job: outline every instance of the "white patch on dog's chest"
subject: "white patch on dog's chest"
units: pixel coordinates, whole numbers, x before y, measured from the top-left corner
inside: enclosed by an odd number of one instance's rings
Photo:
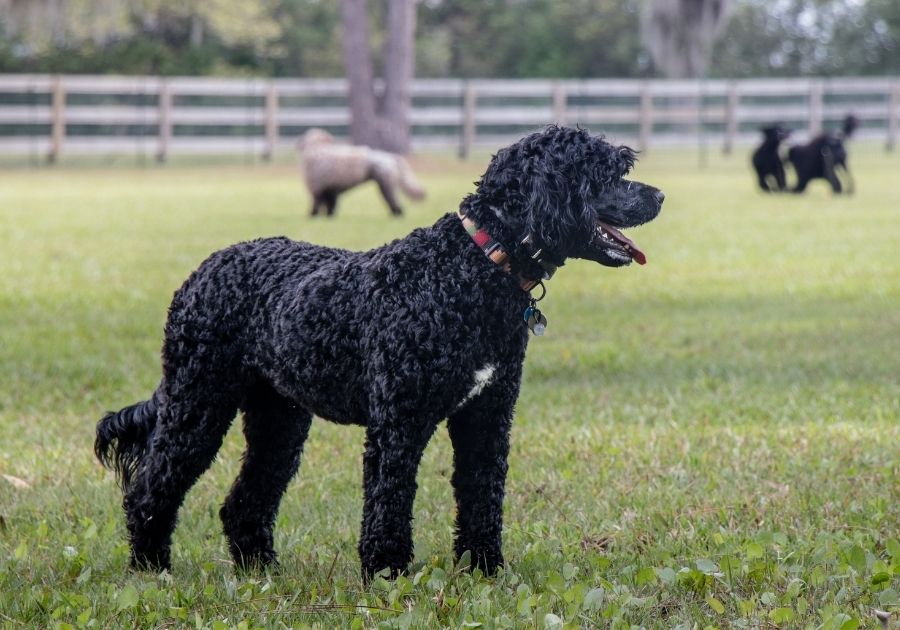
[[[467,394],[455,408],[457,410],[476,397],[492,382],[496,369],[495,365],[491,364],[486,364],[485,366],[477,370],[473,374],[473,380],[474,384]]]

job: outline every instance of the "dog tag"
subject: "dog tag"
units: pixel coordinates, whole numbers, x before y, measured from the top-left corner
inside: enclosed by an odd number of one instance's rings
[[[526,322],[530,331],[536,336],[543,336],[547,325],[547,320],[540,310],[532,306],[526,308],[524,315]]]

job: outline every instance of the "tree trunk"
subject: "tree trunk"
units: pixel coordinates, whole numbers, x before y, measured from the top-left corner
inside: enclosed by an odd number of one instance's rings
[[[388,38],[386,42],[384,75],[385,87],[383,106],[383,120],[380,129],[382,147],[387,150],[403,154],[408,152],[410,147],[409,111],[411,102],[409,86],[413,76],[414,54],[414,41],[416,5],[414,0],[390,0],[387,15]]]
[[[190,29],[189,40],[192,47],[199,47],[203,45],[204,37],[204,24],[203,19],[198,13],[193,13],[190,17]]]
[[[372,63],[368,27],[368,15],[366,0],[342,0],[343,45],[345,65],[349,91],[348,98],[351,117],[350,128],[351,140],[356,144],[376,146],[379,140],[378,123],[375,106]]]
[[[413,75],[415,18],[416,14],[415,0],[388,0],[387,37],[385,42],[384,95],[380,107],[376,107],[372,61],[368,28],[368,14],[365,0],[342,0],[342,10],[344,59],[349,87],[348,99],[351,117],[350,131],[352,142],[399,153],[408,153],[410,144],[409,119],[410,98],[409,85]]]
[[[713,42],[725,23],[729,10],[730,0],[645,0],[641,28],[644,44],[650,52],[656,66],[669,78],[698,78],[705,75]]]

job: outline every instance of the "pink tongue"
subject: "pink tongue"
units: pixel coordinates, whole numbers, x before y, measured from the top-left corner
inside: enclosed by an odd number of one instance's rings
[[[629,253],[636,262],[641,265],[645,265],[647,261],[646,256],[644,253],[635,243],[625,236],[618,230],[604,223],[601,223],[604,229],[616,240],[625,245]]]
[[[642,251],[634,247],[631,247],[631,254],[633,259],[641,265],[645,265],[647,261],[646,256]]]

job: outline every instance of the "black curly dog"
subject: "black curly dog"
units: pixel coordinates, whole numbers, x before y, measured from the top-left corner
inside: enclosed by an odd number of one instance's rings
[[[841,173],[847,179],[846,192],[852,194],[855,188],[853,179],[847,164],[847,153],[845,144],[858,126],[859,122],[855,116],[849,115],[844,118],[841,132],[837,133],[826,132],[815,137],[807,144],[794,146],[789,149],[788,159],[792,164],[797,175],[797,183],[793,189],[794,193],[803,193],[811,179],[823,178],[827,180],[831,186],[834,194],[839,194],[845,189],[838,174]]]
[[[760,128],[764,138],[762,143],[752,155],[752,164],[757,174],[757,180],[761,189],[766,192],[785,191],[787,187],[785,172],[779,150],[780,143],[791,134],[791,130],[779,123]]]
[[[510,430],[529,331],[523,315],[531,302],[528,289],[571,256],[615,267],[646,261],[643,252],[616,229],[644,224],[658,215],[664,195],[653,187],[623,179],[636,159],[631,149],[611,145],[581,129],[550,127],[496,153],[480,183],[455,211],[393,243],[365,252],[351,252],[276,237],[240,243],[211,255],[175,293],[165,329],[162,381],[150,399],[107,415],[98,423],[95,450],[101,462],[117,471],[122,486],[133,568],[169,568],[171,535],[185,494],[212,462],[237,411],[242,410],[246,448],[240,473],[220,511],[233,560],[242,568],[274,563],[273,526],[281,497],[298,466],[313,414],[340,423],[365,425],[364,502],[359,549],[364,577],[386,568],[394,576],[406,568],[413,554],[411,527],[417,468],[427,442],[445,417],[455,454],[452,481],[457,504],[455,553],[471,552],[472,564],[489,573],[502,565],[501,524]]]

